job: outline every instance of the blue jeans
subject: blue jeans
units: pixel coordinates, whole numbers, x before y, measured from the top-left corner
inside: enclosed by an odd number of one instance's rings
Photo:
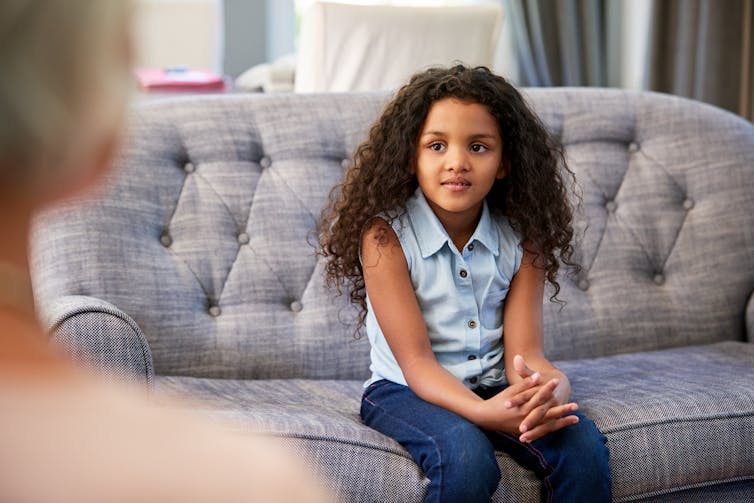
[[[530,443],[520,443],[515,435],[483,430],[461,416],[422,400],[407,387],[383,379],[369,386],[362,397],[361,416],[366,425],[396,440],[408,451],[430,481],[424,502],[489,502],[499,483],[500,473],[495,454],[496,448],[506,452],[524,467],[533,471],[543,481],[541,497],[543,502],[611,502],[611,483],[606,440],[591,420],[577,412],[580,422],[549,434]],[[480,391],[479,395],[486,399],[502,391],[504,387]]]

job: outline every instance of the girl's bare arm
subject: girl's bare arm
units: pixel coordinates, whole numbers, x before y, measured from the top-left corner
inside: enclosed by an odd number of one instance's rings
[[[542,298],[544,294],[544,271],[535,264],[536,257],[528,252],[524,252],[521,266],[511,282],[511,286],[505,302],[504,313],[504,337],[506,377],[509,383],[514,384],[524,380],[534,373],[540,374],[544,383],[557,379],[553,400],[533,413],[528,422],[536,422],[537,416],[547,417],[552,416],[543,409],[569,404],[571,388],[567,376],[544,357]],[[575,410],[575,403],[570,407]],[[568,421],[575,421],[574,417]]]
[[[524,252],[521,266],[511,282],[511,286],[505,302],[504,313],[504,340],[506,377],[511,384],[523,380],[514,363],[514,355],[521,355],[530,369],[541,373],[544,377],[557,378],[561,381],[556,394],[561,403],[565,403],[570,398],[570,387],[567,377],[544,357],[542,298],[544,294],[544,271],[534,265],[535,257],[528,252]]]

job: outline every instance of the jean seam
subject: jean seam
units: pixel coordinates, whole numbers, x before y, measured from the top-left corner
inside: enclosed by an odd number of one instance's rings
[[[389,412],[383,407],[364,396],[363,398],[374,407],[378,409],[391,418],[406,424],[414,430],[422,434],[425,438],[429,438],[433,446],[437,452],[438,458],[439,460],[438,465],[440,469],[440,479],[438,482],[439,492],[439,496],[442,496],[442,488],[443,486],[442,481],[443,473],[442,452],[434,438],[426,434],[419,428],[410,422],[397,417]],[[387,385],[391,383],[386,383],[380,386]],[[421,471],[424,471],[423,467]],[[424,476],[427,476],[426,472]],[[414,461],[416,463],[415,458]]]
[[[547,461],[542,452],[531,444],[526,442],[522,442],[514,435],[503,432],[498,432],[506,436],[511,440],[520,445],[535,456],[542,468],[546,469],[549,473],[542,478],[542,481],[545,486],[547,493],[547,501],[548,503],[552,502],[552,496],[554,491],[548,478],[554,469]]]

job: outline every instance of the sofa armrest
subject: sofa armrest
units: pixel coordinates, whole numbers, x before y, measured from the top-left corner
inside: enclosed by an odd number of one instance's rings
[[[106,373],[107,377],[143,384],[151,389],[154,377],[153,361],[148,342],[142,331],[132,318],[109,302],[91,296],[62,296],[40,310],[45,326],[49,331],[53,343],[65,350],[75,362]]]

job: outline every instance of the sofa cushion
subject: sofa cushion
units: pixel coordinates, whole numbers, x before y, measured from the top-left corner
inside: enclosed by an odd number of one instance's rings
[[[615,499],[620,501],[662,494],[671,490],[697,488],[754,478],[754,345],[732,342],[557,363],[571,379],[574,399],[609,439]],[[288,437],[299,444],[337,485],[336,492],[347,501],[421,501],[426,482],[418,467],[397,443],[361,424],[358,414],[362,384],[357,381],[275,380],[245,381],[179,377],[157,377],[157,390],[184,395],[203,401],[202,411],[235,422],[241,427]],[[533,475],[516,465],[507,455],[498,454],[503,478],[494,501],[538,501],[538,484]]]

